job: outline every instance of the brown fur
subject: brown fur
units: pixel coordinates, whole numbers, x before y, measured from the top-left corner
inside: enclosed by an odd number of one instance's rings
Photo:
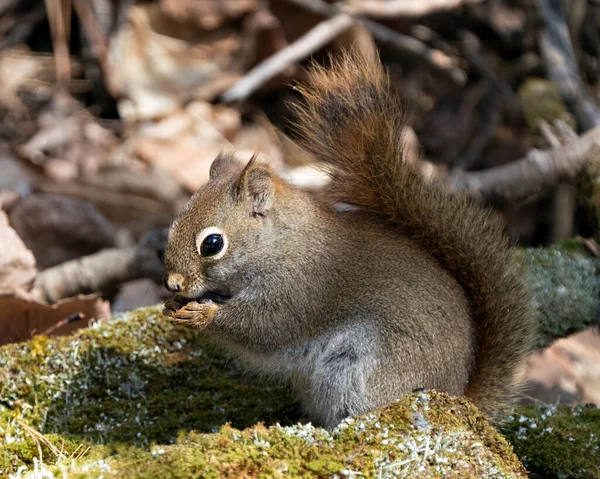
[[[316,66],[312,71],[310,89],[300,89],[306,101],[295,108],[300,118],[298,128],[303,138],[303,146],[321,160],[333,166],[332,173],[333,179],[328,194],[333,200],[348,203],[372,212],[401,227],[405,234],[413,238],[459,281],[469,297],[477,341],[475,365],[466,393],[484,412],[494,414],[512,397],[519,383],[519,371],[532,345],[535,329],[535,322],[528,293],[522,281],[522,273],[498,217],[465,196],[451,194],[439,183],[425,181],[413,165],[403,161],[403,146],[398,138],[404,122],[402,110],[389,89],[388,78],[380,62],[371,55],[346,54],[328,70]]]

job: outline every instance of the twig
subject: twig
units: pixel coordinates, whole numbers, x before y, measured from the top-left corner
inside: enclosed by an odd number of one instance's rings
[[[70,0],[44,0],[48,14],[48,19],[51,31],[57,78],[62,85],[66,87],[70,80],[71,75],[68,43],[70,36],[71,10]]]
[[[584,238],[580,236],[576,236],[578,237],[574,238],[581,242],[586,249],[596,258],[600,258],[600,245],[592,238]]]
[[[339,14],[318,24],[293,43],[266,59],[254,68],[231,88],[222,94],[221,99],[226,102],[242,101],[246,99],[261,86],[282,72],[288,67],[305,58],[334,39],[337,35],[350,27],[355,22],[349,15]]]
[[[583,131],[600,125],[600,110],[585,88],[578,72],[576,57],[571,41],[568,28],[561,7],[560,0],[539,0],[538,5],[540,15],[544,21],[545,28],[541,30],[539,38],[541,53],[550,79],[558,85],[563,98],[573,111]]]
[[[41,433],[32,427],[19,420],[15,421],[24,429],[29,433],[36,444],[40,455],[40,462],[42,459],[42,453],[40,445],[40,442],[47,446],[50,451],[58,458],[62,455],[62,452],[53,444]]]
[[[107,40],[101,26],[97,20],[91,7],[88,1],[80,0],[73,0],[73,6],[87,35],[89,40],[93,47],[93,53],[100,59],[100,63],[104,71],[106,71],[105,61],[107,53]]]
[[[466,75],[464,71],[455,66],[455,61],[439,49],[432,49],[420,41],[412,37],[400,34],[388,27],[362,17],[356,17],[372,34],[376,40],[395,49],[402,54],[406,54],[415,56],[423,60],[434,70],[444,75],[450,79],[455,83],[461,85],[466,82]]]
[[[137,279],[130,268],[130,260],[135,256],[135,248],[127,248],[125,249],[106,249],[94,254],[69,261],[47,269],[37,275],[32,293],[35,297],[51,304],[61,299],[74,296],[83,292],[93,292],[102,291],[111,286],[133,279]]]
[[[511,102],[519,102],[518,98],[508,84],[502,81],[490,66],[488,62],[484,57],[481,51],[481,43],[476,35],[468,31],[464,30],[460,32],[460,36],[463,54],[473,68],[484,78],[488,80],[501,95]]]
[[[379,0],[350,0],[345,8],[343,9],[354,15],[362,15],[379,18],[418,17],[437,12],[453,9],[465,4],[470,4],[479,3],[483,0],[389,0],[385,1]]]
[[[59,183],[43,182],[38,185],[39,192],[50,193],[72,196],[93,202],[101,208],[112,208],[125,206],[129,209],[137,211],[144,214],[163,215],[168,215],[173,213],[171,206],[159,201],[134,194],[116,192],[107,188],[101,189],[95,185],[87,184],[78,184],[74,182],[64,183]]]
[[[149,232],[141,239],[137,246],[119,249],[113,248],[101,250],[97,253],[66,262],[47,269],[38,274],[30,294],[35,299],[52,304],[61,299],[71,297],[81,293],[92,292],[103,292],[124,282],[142,278],[148,278],[159,284],[164,274],[164,266],[162,261],[167,237],[165,229],[158,229]]]
[[[69,323],[83,319],[86,317],[80,312],[76,312],[64,318],[40,333],[40,334],[45,335],[49,335],[53,333],[53,332]]]
[[[412,37],[398,33],[390,28],[362,16],[357,15],[353,17],[370,31],[374,38],[379,42],[387,45],[395,49],[401,54],[406,55],[412,55],[420,58],[424,61],[434,70],[448,77],[456,83],[461,85],[465,83],[466,79],[466,74],[455,65],[455,61],[445,53],[439,50],[430,48],[422,42]],[[322,0],[285,0],[288,2],[296,5],[318,15],[330,17],[339,13],[340,9],[334,5],[330,5]]]
[[[556,187],[553,193],[553,216],[551,240],[554,242],[566,239],[572,237],[574,228],[577,193],[576,187],[568,182],[560,182]],[[547,122],[541,120],[539,128],[550,147],[557,148],[567,145],[573,142],[577,137],[576,133],[564,122],[557,120],[553,129]]]
[[[449,187],[457,191],[466,191],[475,196],[482,195],[491,199],[517,202],[535,197],[547,191],[561,181],[573,179],[593,156],[600,154],[600,127],[596,127],[567,145],[545,151],[531,150],[525,158],[509,164],[481,171],[454,174],[448,178]]]
[[[437,32],[426,26],[421,24],[416,24],[410,30],[411,35],[424,43],[429,45],[445,53],[449,56],[458,56],[458,52],[457,49],[449,45],[442,36],[437,33]]]
[[[574,228],[576,203],[577,199],[577,189],[574,185],[567,182],[560,182],[556,187],[553,193],[552,216],[553,216],[551,236],[551,241],[556,242],[567,239],[572,237]]]
[[[24,12],[20,12],[15,18],[8,18],[0,9],[0,51],[14,46],[25,41],[35,27],[39,23],[46,17],[46,11],[43,4],[33,6],[29,6],[28,10]]]

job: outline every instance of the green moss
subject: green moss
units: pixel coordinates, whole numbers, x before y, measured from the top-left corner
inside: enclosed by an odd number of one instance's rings
[[[563,240],[559,241],[553,244],[551,248],[564,252],[569,253],[575,253],[586,254],[586,250],[581,240],[576,238],[570,238]]]
[[[89,328],[71,337],[51,339],[39,335],[30,342],[0,347],[0,376],[6,379],[0,383],[0,433],[8,444],[19,444],[18,461],[12,462],[14,454],[7,454],[0,461],[0,471],[31,464],[38,453],[35,441],[19,423],[29,424],[44,433],[67,434],[95,444],[121,443],[147,445],[154,441],[164,443],[174,442],[180,430],[214,431],[228,421],[243,429],[260,421],[289,423],[297,414],[294,402],[282,385],[262,383],[245,374],[243,368],[225,356],[198,334],[171,326],[156,309],[148,308]]]
[[[146,308],[97,325],[66,338],[35,337],[34,341],[0,347],[0,475],[29,470],[69,477],[333,477],[351,477],[356,470],[366,477],[392,477],[395,473],[416,477],[479,477],[482,470],[490,477],[514,477],[523,471],[511,448],[468,401],[433,392],[412,394],[376,413],[346,420],[331,432],[296,422],[300,416],[286,388],[254,378],[197,333],[173,327],[155,308]]]
[[[556,248],[529,248],[520,250],[520,256],[526,267],[527,282],[530,286],[534,295],[535,304],[540,322],[540,332],[537,346],[541,348],[551,344],[554,340],[585,329],[597,321],[600,313],[600,277],[598,273],[598,261],[594,258],[578,253],[571,243],[563,243]]]
[[[538,132],[541,120],[551,124],[556,120],[562,120],[574,129],[576,125],[574,118],[569,112],[562,99],[558,85],[548,80],[537,78],[528,78],[522,85],[518,91],[525,119],[529,127],[532,132]]]
[[[541,407],[524,406],[517,408],[514,414],[502,425],[502,430],[514,445],[516,451],[533,477],[550,478],[599,479],[600,475],[600,408],[593,406],[552,405]]]

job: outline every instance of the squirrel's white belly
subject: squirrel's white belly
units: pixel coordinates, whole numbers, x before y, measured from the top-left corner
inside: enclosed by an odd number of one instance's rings
[[[299,396],[303,408],[308,415],[327,427],[332,427],[345,417],[365,412],[371,408],[367,387],[368,379],[378,364],[373,352],[378,350],[374,346],[376,330],[367,324],[359,324],[352,322],[295,346],[280,350],[270,355],[257,354],[238,346],[228,345],[230,349],[234,349],[241,359],[255,371],[270,376],[275,376],[289,383]]]

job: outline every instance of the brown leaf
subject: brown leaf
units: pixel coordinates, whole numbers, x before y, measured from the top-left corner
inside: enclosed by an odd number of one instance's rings
[[[121,99],[118,105],[121,117],[128,122],[160,117],[174,112],[192,96],[196,90],[205,85],[214,90],[214,81],[238,63],[242,45],[240,32],[234,28],[225,27],[209,32],[199,29],[197,25],[178,22],[164,15],[157,4],[133,6],[129,9],[127,24],[122,27],[111,43],[109,50],[108,86],[114,96]]]
[[[34,279],[37,273],[35,259],[31,251],[27,248],[14,230],[8,223],[8,219],[5,213],[0,209],[0,294],[11,294],[19,288],[28,288],[31,283]]]
[[[100,320],[109,318],[111,314],[109,303],[96,295],[80,295],[73,298],[62,300],[51,306],[34,301],[26,297],[6,296],[0,296],[0,345],[27,340],[33,335],[43,333],[55,335],[66,335],[77,329],[88,326],[91,319],[96,319]]]
[[[190,191],[194,191],[208,180],[209,167],[215,157],[222,151],[235,151],[234,147],[228,138],[233,138],[241,124],[240,113],[233,109],[221,106],[214,106],[204,102],[193,102],[184,109],[133,133],[125,146],[133,155],[161,168]]]
[[[19,154],[34,164],[41,166],[48,177],[56,181],[63,181],[72,180],[79,176],[91,175],[96,173],[100,167],[108,163],[111,159],[112,153],[117,144],[116,138],[112,132],[98,124],[94,117],[77,101],[65,91],[58,89],[54,93],[51,102],[38,117],[38,132],[24,144],[18,148]]]

